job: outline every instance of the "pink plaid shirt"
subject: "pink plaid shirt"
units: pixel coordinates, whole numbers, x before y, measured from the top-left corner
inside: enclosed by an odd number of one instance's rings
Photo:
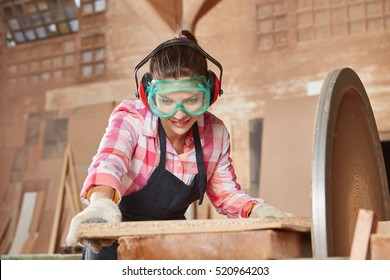
[[[115,188],[121,197],[137,192],[145,186],[150,176],[159,162],[159,157],[160,150],[157,130],[158,120],[140,101],[124,100],[111,114],[108,126],[97,151],[88,170],[88,175],[84,183],[81,193],[81,199],[86,203],[87,190],[96,185],[106,185]],[[244,192],[236,181],[236,177],[230,156],[230,144],[228,131],[222,121],[208,111],[198,120],[199,134],[201,139],[208,182],[206,192],[208,196],[218,213],[224,214],[231,218],[246,217],[246,211],[255,203],[261,202],[261,200],[253,198]],[[194,177],[198,173],[195,154],[194,142],[191,133],[185,140],[184,154],[178,154],[167,139],[166,169],[187,184],[190,184]]]

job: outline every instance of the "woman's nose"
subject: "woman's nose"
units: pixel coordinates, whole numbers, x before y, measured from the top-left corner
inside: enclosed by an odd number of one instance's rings
[[[188,116],[187,115],[180,107],[179,110],[175,113],[174,117],[177,119],[182,119]]]

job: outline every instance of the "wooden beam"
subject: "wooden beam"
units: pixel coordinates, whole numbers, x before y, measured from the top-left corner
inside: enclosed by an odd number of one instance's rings
[[[59,189],[60,177],[63,166],[63,158],[59,159],[40,160],[38,165],[34,169],[26,171],[24,174],[23,191],[45,191],[45,198],[44,209],[42,209],[42,214],[39,225],[38,231],[39,233],[35,242],[32,254],[49,253],[49,246],[51,239],[52,228],[54,224],[55,213],[57,206],[57,199],[59,195]]]
[[[380,234],[385,234],[390,235],[390,221],[379,221],[377,227],[377,233]]]
[[[72,149],[70,145],[68,145],[68,166],[69,184],[66,186],[71,197],[71,200],[73,200],[74,209],[76,214],[82,210],[82,207],[81,202],[79,196],[79,190],[78,186],[77,173],[75,169],[75,163]]]
[[[301,232],[310,232],[310,218],[269,218],[267,219],[216,219],[194,220],[180,220],[158,221],[125,222],[117,223],[99,223],[81,224],[76,234],[77,238],[93,238],[116,239],[122,236],[139,236],[148,235],[171,234],[206,233],[231,232],[265,229],[274,229],[287,230]]]
[[[22,183],[11,183],[9,190],[6,195],[4,205],[7,204],[10,209],[10,213],[11,219],[8,226],[7,226],[5,234],[1,241],[0,252],[3,254],[9,253],[9,251],[12,245],[12,241],[13,241],[18,223],[18,218],[20,214],[20,208],[19,208],[22,203],[23,192],[22,191]]]
[[[69,147],[65,150],[63,164],[61,172],[60,182],[58,186],[58,194],[56,198],[56,207],[55,205],[53,224],[51,230],[49,245],[48,252],[50,254],[54,254],[56,249],[56,245],[58,236],[58,232],[61,216],[61,214],[63,206],[63,201],[65,193],[66,182],[68,173],[69,149]]]
[[[369,258],[370,237],[372,233],[375,233],[377,225],[377,219],[375,214],[373,210],[360,209],[358,213],[352,244],[351,250],[350,259],[355,260],[365,260]]]
[[[371,237],[371,244],[370,242],[371,248],[371,252],[370,250],[372,260],[390,260],[390,233],[388,234],[372,234]]]
[[[36,204],[37,196],[37,192],[25,192],[23,195],[23,201],[21,207],[20,213],[16,230],[9,253],[10,254],[18,254],[22,253],[23,246],[28,239],[29,235],[29,230],[33,216],[34,211]]]
[[[0,224],[0,246],[5,238],[6,232],[9,227],[9,225],[11,221],[11,211],[9,210],[0,210],[0,215],[2,218],[2,220]],[[0,251],[1,255],[2,254],[5,253]],[[1,245],[0,247],[1,249]]]
[[[43,191],[37,191],[37,198],[34,211],[33,212],[31,223],[29,230],[29,234],[28,238],[24,244],[23,248],[21,252],[23,254],[28,254],[32,253],[38,234],[39,224],[42,218],[42,214],[44,206],[45,200],[45,192]]]
[[[370,251],[372,260],[390,260],[390,221],[381,221],[379,222],[378,223],[377,230],[376,234],[372,234],[371,236],[371,240],[370,245],[371,249]]]
[[[155,20],[146,20],[144,21],[149,27],[153,32],[153,35],[157,37],[160,41],[164,41],[177,31],[173,28],[176,26],[171,26],[166,22],[158,11],[154,7],[149,1],[140,1],[126,0],[126,4],[128,4],[132,9],[140,18],[140,19],[144,19],[147,14],[147,18],[151,18]],[[155,23],[158,22],[158,24]]]
[[[183,0],[182,10],[182,19],[181,28],[184,29],[191,30],[189,31],[194,32],[194,25],[196,17],[201,8],[206,0]]]

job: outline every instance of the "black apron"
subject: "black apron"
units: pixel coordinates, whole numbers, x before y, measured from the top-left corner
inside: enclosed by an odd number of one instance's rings
[[[196,159],[198,171],[190,185],[186,184],[169,171],[165,169],[166,157],[166,138],[164,130],[159,119],[158,126],[158,134],[160,142],[160,161],[158,165],[151,175],[146,185],[140,190],[127,196],[123,197],[119,205],[122,215],[122,221],[170,220],[174,220],[185,219],[184,215],[190,204],[199,199],[199,204],[202,203],[207,181],[205,165],[203,159],[203,151],[200,140],[198,127],[196,121],[192,128],[196,154]],[[113,245],[104,248],[97,254],[92,253],[89,249],[84,250],[83,259],[96,260],[117,259],[117,251],[118,243],[116,240]]]

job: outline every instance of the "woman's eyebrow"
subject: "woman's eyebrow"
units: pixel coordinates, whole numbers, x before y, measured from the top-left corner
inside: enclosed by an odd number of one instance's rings
[[[192,99],[190,98],[198,97],[198,95],[199,94],[195,93],[194,94],[182,100]]]
[[[173,99],[163,95],[157,95],[159,98],[164,99],[171,100],[175,100]]]

